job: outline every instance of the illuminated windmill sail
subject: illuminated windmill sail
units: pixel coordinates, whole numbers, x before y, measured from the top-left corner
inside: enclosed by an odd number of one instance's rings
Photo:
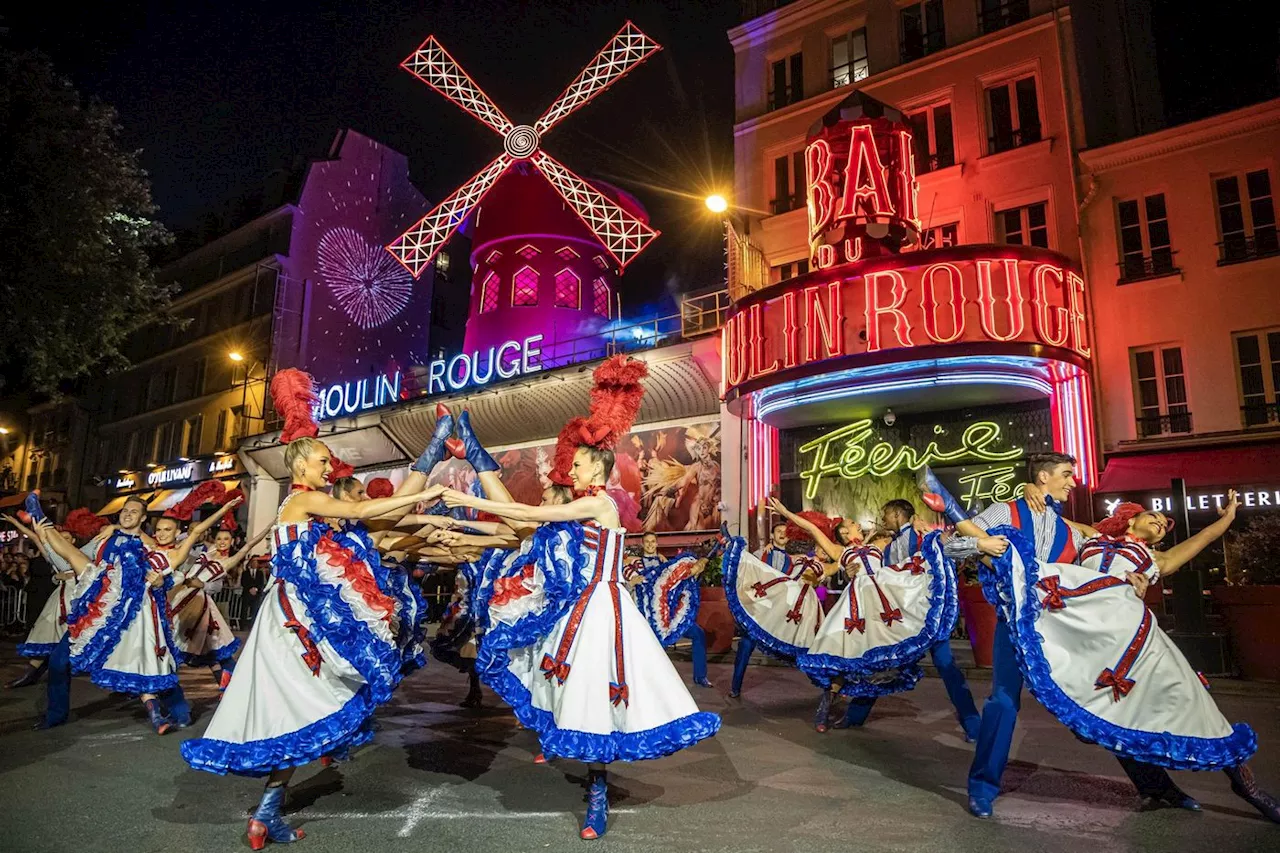
[[[527,160],[541,172],[623,269],[659,233],[611,201],[607,197],[540,148],[541,137],[661,48],[629,20],[533,125],[514,125],[432,35],[400,65],[488,126],[503,138],[504,151],[386,248],[416,279],[457,227],[509,167],[520,160]]]

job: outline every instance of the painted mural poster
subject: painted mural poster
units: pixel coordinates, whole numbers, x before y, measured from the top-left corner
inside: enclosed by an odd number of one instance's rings
[[[615,450],[615,464],[608,489],[619,505],[624,524],[630,532],[713,531],[721,524],[721,454],[718,422],[711,421],[652,429],[637,429],[626,435]],[[495,454],[503,469],[503,480],[516,501],[537,505],[546,486],[555,448],[554,441],[539,445],[513,449]],[[469,492],[476,480],[472,468],[460,460],[450,460],[435,467],[429,481]]]

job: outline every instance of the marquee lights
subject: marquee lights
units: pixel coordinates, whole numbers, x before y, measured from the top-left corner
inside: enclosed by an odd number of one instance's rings
[[[996,451],[993,446],[999,442],[1001,434],[998,424],[990,421],[981,421],[969,425],[962,434],[959,446],[950,450],[941,450],[936,440],[931,440],[922,451],[903,445],[897,447],[886,441],[880,441],[867,447],[866,441],[875,435],[871,419],[861,419],[799,447],[800,454],[812,453],[813,457],[800,475],[806,483],[805,499],[813,500],[822,479],[833,474],[852,481],[866,476],[882,477],[903,468],[916,471],[928,465],[971,459],[986,462],[1008,461],[1021,458],[1023,450],[1019,447]],[[934,435],[942,435],[946,431],[939,425],[934,425]]]
[[[1091,357],[1091,346],[1085,334],[1083,278],[1041,251],[1030,257],[985,255],[971,248],[941,250],[945,257],[920,266],[901,265],[912,256],[904,256],[891,266],[883,258],[848,268],[848,274],[823,284],[807,284],[803,279],[769,299],[746,300],[728,320],[725,333],[726,385],[728,389],[777,372],[832,358],[955,343],[1021,343],[1058,348],[1083,358]],[[850,334],[845,326],[857,321],[862,334]]]
[[[524,160],[538,169],[623,268],[659,234],[540,149],[541,138],[563,120],[661,48],[629,20],[533,125],[515,126],[432,35],[400,65],[503,137],[504,152],[386,248],[416,279],[452,234],[510,166]]]

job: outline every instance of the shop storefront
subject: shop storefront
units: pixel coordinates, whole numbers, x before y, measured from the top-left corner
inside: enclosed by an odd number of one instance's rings
[[[139,471],[119,471],[103,479],[109,500],[96,513],[107,517],[118,512],[129,497],[138,497],[146,502],[148,514],[159,516],[183,499],[200,483],[207,480],[221,480],[229,491],[241,485],[240,481],[247,471],[235,453],[222,453],[210,456],[178,460]],[[244,510],[238,509],[236,514],[243,518]]]
[[[957,495],[973,508],[1011,498],[1026,472],[1021,462],[1031,452],[1055,450],[1076,456],[1081,484],[1074,511],[1088,510],[1087,490],[1097,481],[1084,283],[1078,266],[1064,255],[1023,245],[974,245],[913,251],[920,233],[910,129],[894,109],[863,99],[836,109],[811,133],[807,159],[812,272],[742,296],[733,304],[723,334],[725,361],[724,398],[730,413],[747,419],[748,506],[755,506],[779,485],[784,498],[794,505],[869,522],[888,498],[904,497],[920,506],[915,474],[928,464]]]

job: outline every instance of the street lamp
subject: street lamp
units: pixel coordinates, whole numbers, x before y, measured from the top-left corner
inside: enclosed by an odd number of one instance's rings
[[[722,195],[716,194],[712,194],[705,199],[705,205],[710,211],[717,214],[721,214],[727,211],[728,207],[728,202]]]
[[[6,427],[0,427],[0,435],[8,435],[11,431]]]
[[[228,353],[228,358],[233,362],[239,363],[244,360],[244,356],[240,352],[236,351],[232,351]]]
[[[250,415],[247,403],[247,393],[251,378],[251,374],[255,367],[262,365],[265,371],[265,365],[255,359],[250,365],[246,360],[245,356],[238,350],[232,350],[226,355],[232,363],[245,365],[243,379],[241,383],[242,393],[242,399],[240,409],[240,416],[248,420],[265,420],[265,412],[257,416]]]

